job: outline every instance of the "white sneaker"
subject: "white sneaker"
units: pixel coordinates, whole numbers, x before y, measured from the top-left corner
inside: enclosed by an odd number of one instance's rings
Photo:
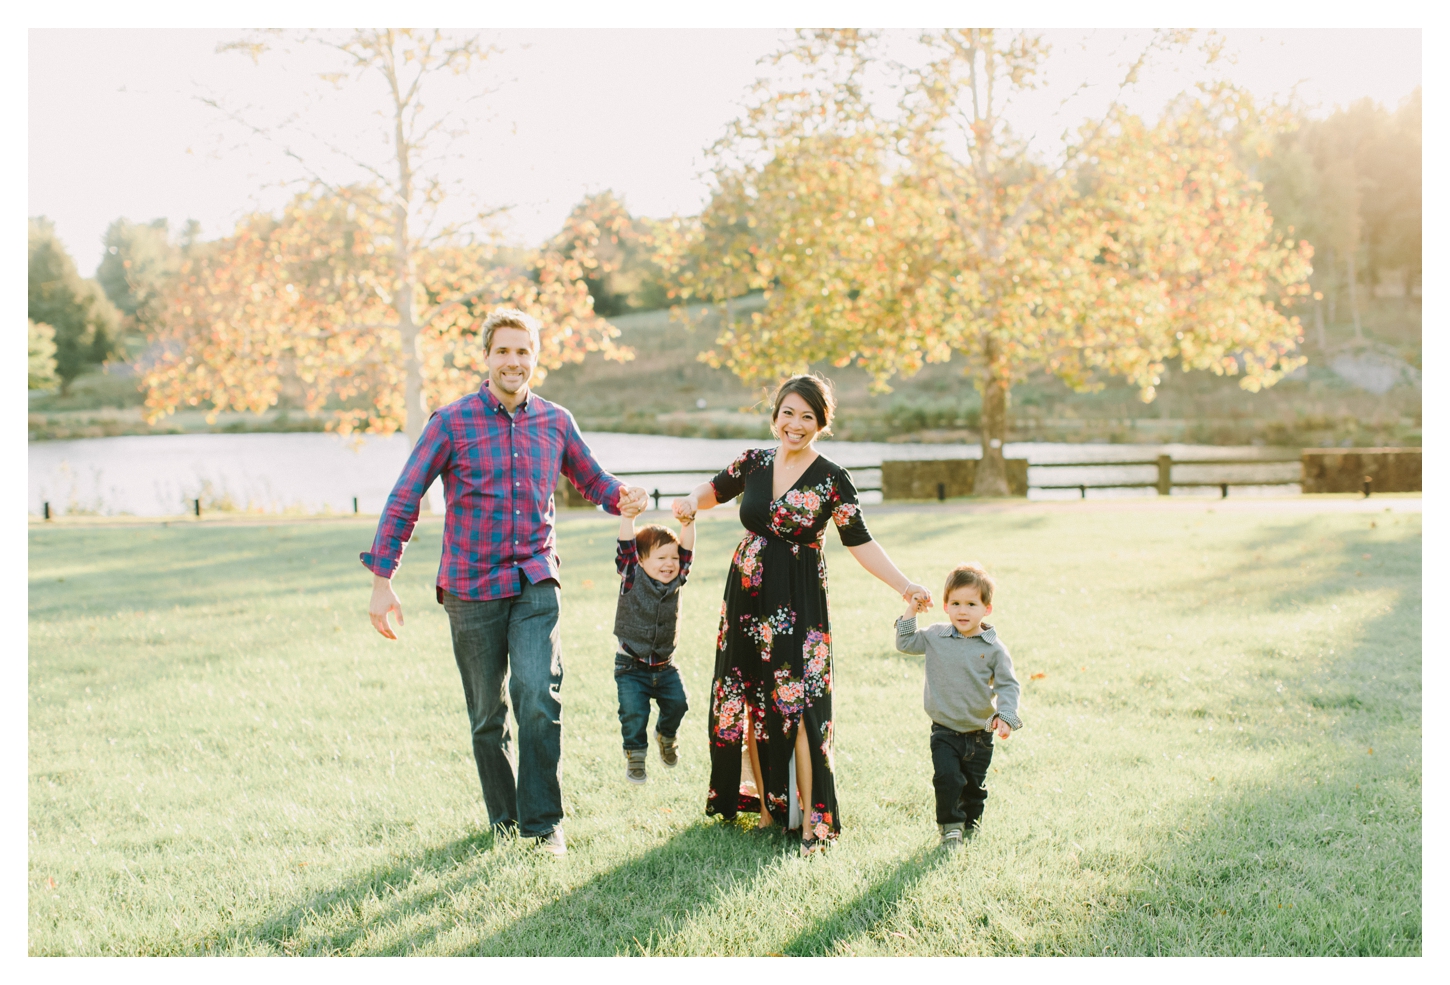
[[[563,857],[567,851],[565,839],[561,827],[556,826],[550,834],[538,837],[534,839],[537,848],[557,857]]]

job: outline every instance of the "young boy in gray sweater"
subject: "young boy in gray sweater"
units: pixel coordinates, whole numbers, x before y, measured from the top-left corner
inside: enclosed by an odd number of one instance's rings
[[[683,521],[679,537],[668,527],[649,523],[636,531],[634,524],[638,510],[623,511],[615,560],[621,580],[614,629],[617,645],[614,670],[628,783],[646,783],[647,728],[652,698],[658,705],[655,736],[662,762],[670,768],[678,763],[677,730],[688,708],[687,694],[673,658],[677,642],[680,592],[688,579],[695,539],[693,521]]]
[[[896,648],[903,653],[925,655],[924,707],[933,722],[930,743],[940,844],[952,850],[977,830],[988,792],[984,784],[993,753],[993,731],[1004,740],[1023,725],[1017,715],[1020,689],[1008,651],[984,618],[991,613],[995,581],[977,564],[960,564],[947,576],[942,603],[949,620],[917,630],[915,601],[909,601],[906,612],[896,623]]]

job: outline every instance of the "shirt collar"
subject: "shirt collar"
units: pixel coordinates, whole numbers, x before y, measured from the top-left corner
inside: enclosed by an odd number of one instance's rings
[[[491,389],[489,380],[485,379],[479,390],[481,398],[492,410],[508,413],[497,396]],[[515,414],[526,411],[534,396],[531,386],[525,397],[515,410]]]
[[[990,645],[994,645],[998,642],[994,627],[990,623],[982,622],[979,627],[979,633],[974,635],[979,637],[985,642]],[[964,635],[953,625],[950,624],[950,635],[959,638],[968,639],[973,638]]]

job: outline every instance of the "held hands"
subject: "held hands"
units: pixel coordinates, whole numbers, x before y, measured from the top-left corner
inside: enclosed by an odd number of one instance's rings
[[[633,517],[639,515],[648,507],[649,499],[648,493],[643,487],[635,486],[627,486],[620,491],[617,506],[622,516]]]
[[[915,583],[909,583],[902,592],[902,597],[909,605],[908,615],[928,611],[932,605],[932,594],[925,587]]]
[[[696,514],[697,505],[693,497],[676,498],[672,502],[672,511],[675,518],[683,524],[693,522]]]

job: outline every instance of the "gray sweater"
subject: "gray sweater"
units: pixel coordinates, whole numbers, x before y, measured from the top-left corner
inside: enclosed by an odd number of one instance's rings
[[[964,637],[949,623],[937,623],[918,631],[915,617],[897,620],[896,647],[901,652],[925,656],[924,708],[934,722],[958,732],[969,732],[988,728],[994,716],[999,717],[1015,730],[1023,726],[1017,715],[1020,686],[1014,674],[1010,655],[990,624],[982,623],[980,634]]]

